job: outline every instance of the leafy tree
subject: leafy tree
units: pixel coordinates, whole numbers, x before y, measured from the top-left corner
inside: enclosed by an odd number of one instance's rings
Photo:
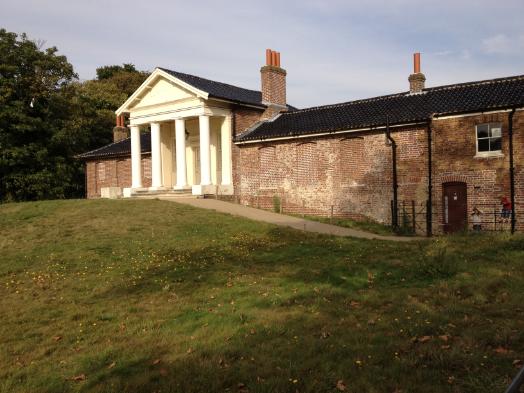
[[[54,47],[42,50],[24,34],[20,36],[0,28],[0,199],[5,200],[19,200],[64,197],[72,192],[70,182],[72,171],[63,153],[64,147],[62,140],[57,137],[69,115],[67,97],[61,91],[77,77],[72,66],[65,57],[57,54],[58,50]]]
[[[55,47],[42,50],[24,34],[20,36],[0,28],[0,201],[79,197],[84,195],[84,172],[83,163],[74,157],[78,154],[101,146],[112,141],[112,129],[115,123],[114,112],[145,79],[148,74],[136,70],[133,64],[100,67],[97,71],[97,79],[80,83],[71,65],[64,56],[59,56]]]

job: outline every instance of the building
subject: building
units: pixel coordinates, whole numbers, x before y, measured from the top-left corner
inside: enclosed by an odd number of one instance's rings
[[[460,230],[466,226],[474,206],[483,211],[483,229],[524,228],[519,212],[524,206],[524,75],[428,88],[420,68],[420,54],[414,55],[414,71],[409,77],[409,90],[401,93],[299,110],[286,103],[286,71],[280,67],[280,53],[266,50],[266,65],[261,68],[261,91],[249,90],[158,67],[143,84],[116,112],[115,143],[81,155],[86,162],[87,198],[111,194],[129,197],[146,193],[186,192],[195,195],[213,194],[222,198],[232,198],[240,203],[270,209],[280,204],[286,212],[368,219],[401,225],[407,216],[418,232],[436,233]],[[501,200],[504,196],[513,201],[510,217],[502,211]],[[126,134],[129,128],[132,137],[120,140]]]

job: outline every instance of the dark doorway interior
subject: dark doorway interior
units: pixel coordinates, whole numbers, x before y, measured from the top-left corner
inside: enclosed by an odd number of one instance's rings
[[[444,233],[450,233],[460,231],[465,229],[467,225],[467,187],[466,183],[460,182],[443,183],[443,209]]]

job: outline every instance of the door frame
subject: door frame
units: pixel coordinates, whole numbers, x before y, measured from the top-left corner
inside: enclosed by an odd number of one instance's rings
[[[446,193],[446,188],[453,186],[464,186],[464,207],[465,205],[464,228],[462,229],[466,229],[468,225],[468,196],[467,183],[462,181],[451,181],[449,182],[442,183],[442,215],[443,229],[444,233],[452,233],[457,231],[449,230],[449,208],[448,211],[448,219],[446,223],[446,199],[445,201]]]

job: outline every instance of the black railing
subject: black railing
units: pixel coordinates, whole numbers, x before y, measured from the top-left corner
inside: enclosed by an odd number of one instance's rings
[[[418,202],[413,200],[399,200],[396,209],[392,200],[391,205],[392,223],[397,223],[397,227],[395,229],[397,233],[406,234],[420,234],[425,233],[427,226],[427,205],[426,201],[422,202]]]
[[[471,208],[477,208],[479,212],[477,216],[474,214],[473,210],[470,211],[468,217],[468,227],[470,230],[489,231],[511,231],[511,210],[504,211],[500,204],[477,204]],[[474,225],[478,225],[477,229]]]

